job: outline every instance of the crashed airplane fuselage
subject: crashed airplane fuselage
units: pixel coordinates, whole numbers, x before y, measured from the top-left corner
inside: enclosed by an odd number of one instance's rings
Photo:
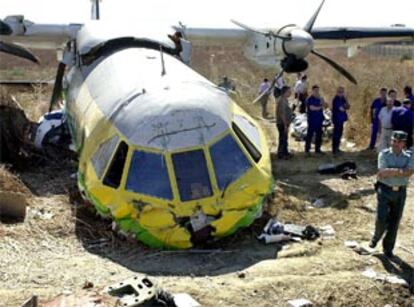
[[[68,125],[79,155],[78,184],[83,194],[101,214],[111,216],[123,231],[134,234],[138,239],[153,247],[190,248],[194,243],[214,237],[222,237],[233,233],[240,227],[249,225],[261,210],[264,199],[271,189],[271,172],[269,152],[263,132],[254,120],[232,101],[227,94],[168,52],[170,46],[162,42],[154,43],[154,39],[134,39],[134,44],[122,38],[100,39],[85,25],[77,34],[76,45],[71,49],[78,50],[79,64],[70,67],[66,76],[65,109]]]

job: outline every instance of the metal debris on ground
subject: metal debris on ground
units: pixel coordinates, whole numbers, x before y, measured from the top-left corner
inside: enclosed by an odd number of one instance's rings
[[[156,285],[149,278],[145,276],[140,276],[138,275],[115,284],[109,286],[105,288],[104,292],[110,295],[118,298],[122,306],[127,307],[138,306],[143,303],[152,299],[156,295],[157,289]]]
[[[317,208],[325,208],[327,206],[323,199],[321,198],[316,199],[312,204],[312,207]]]
[[[32,297],[30,298],[21,305],[20,307],[38,307],[38,299],[37,295],[32,295]]]
[[[31,215],[33,215],[33,217],[38,218],[42,220],[49,220],[53,218],[54,216],[54,215],[51,211],[47,210],[43,209],[45,208],[37,209],[34,208],[30,210]]]
[[[368,246],[368,244],[361,244],[355,241],[346,241],[344,242],[345,246],[353,250],[357,253],[361,255],[370,255],[374,253],[376,251]]]
[[[295,307],[308,307],[313,306],[313,303],[310,301],[306,299],[300,298],[302,299],[289,300],[288,302],[288,306]]]
[[[323,164],[318,167],[318,171],[317,172],[322,175],[327,175],[338,174],[342,177],[341,178],[346,180],[351,179],[357,179],[357,166],[355,162],[351,161],[347,161],[337,165],[333,164]]]
[[[372,268],[368,268],[360,274],[364,276],[371,279],[387,282],[388,283],[401,285],[405,287],[409,286],[408,282],[404,279],[396,275],[392,274],[379,273],[372,269]]]
[[[320,235],[319,231],[311,225],[303,226],[292,224],[284,224],[278,221],[274,218],[271,218],[265,226],[261,234],[257,238],[261,241],[267,244],[272,243],[277,243],[291,241],[297,241],[294,239],[300,239],[313,240],[319,237]]]
[[[178,307],[200,307],[201,305],[188,294],[186,293],[179,293],[173,295],[175,304]]]
[[[319,228],[322,238],[327,239],[334,239],[336,234],[335,230],[334,229],[331,225],[324,225],[326,226],[319,227]]]

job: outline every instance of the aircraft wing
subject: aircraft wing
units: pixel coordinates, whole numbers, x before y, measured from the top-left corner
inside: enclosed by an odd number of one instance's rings
[[[400,27],[394,27],[313,27],[311,34],[314,39],[314,43],[317,48],[346,46],[353,45],[363,46],[382,42],[405,41],[414,40],[414,28]]]

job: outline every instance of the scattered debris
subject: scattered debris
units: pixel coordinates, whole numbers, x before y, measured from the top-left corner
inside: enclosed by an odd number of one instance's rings
[[[303,239],[310,240],[314,240],[320,236],[319,231],[314,227],[310,225],[304,226],[297,225],[293,224],[283,224],[272,217],[265,226],[261,234],[257,238],[267,244],[272,243],[277,243],[289,241],[293,240],[294,241]]]
[[[331,225],[327,225],[325,226],[319,227],[319,229],[321,233],[322,238],[327,239],[334,239],[336,234],[335,230],[334,229]]]
[[[156,296],[157,289],[155,285],[148,277],[144,276],[135,276],[120,282],[112,285],[105,288],[104,292],[110,295],[118,298],[122,306],[129,307],[133,306],[137,306],[142,303],[151,299]]]
[[[333,164],[326,164],[320,165],[318,169],[318,173],[324,175],[336,174],[340,174],[341,178],[347,180],[352,178],[353,179],[357,179],[357,166],[355,162],[351,161],[347,161],[337,165]]]
[[[344,242],[345,246],[353,250],[357,253],[361,255],[370,255],[374,253],[376,251],[368,246],[368,244],[361,244],[355,241],[346,241]]]
[[[54,216],[54,215],[51,211],[47,210],[43,209],[45,208],[37,209],[34,208],[30,210],[30,211],[33,216],[33,217],[38,218],[44,220],[49,220],[53,218]]]
[[[408,282],[402,278],[393,274],[389,274],[379,273],[372,269],[372,268],[368,268],[360,274],[364,276],[371,279],[387,282],[392,284],[396,284],[401,285],[405,287],[409,286]]]
[[[179,293],[173,295],[174,299],[174,302],[177,307],[200,307],[201,305],[188,294],[186,293]]]
[[[94,287],[94,284],[93,283],[89,281],[85,281],[83,286],[82,289],[89,289]]]
[[[27,203],[25,195],[21,193],[17,192],[0,191],[0,221],[24,221],[26,215],[26,211]]]
[[[288,301],[288,306],[295,307],[308,307],[313,306],[313,303],[310,301],[306,299],[300,298],[302,299],[297,299]]]
[[[46,307],[56,307],[77,306],[84,306],[99,307],[103,307],[116,306],[116,299],[109,297],[110,296],[101,295],[96,292],[91,292],[82,290],[82,292],[74,294],[66,295],[60,295],[51,301],[46,303],[41,306]]]
[[[312,207],[319,208],[324,208],[326,205],[323,199],[321,198],[316,199],[312,204]]]
[[[246,277],[246,273],[244,272],[238,272],[237,276],[239,277],[237,278],[244,279]]]

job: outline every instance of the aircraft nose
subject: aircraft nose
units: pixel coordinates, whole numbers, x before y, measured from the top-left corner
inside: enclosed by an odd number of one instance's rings
[[[301,59],[304,58],[312,51],[313,47],[313,38],[309,33],[305,31],[300,29],[296,29],[291,32],[291,40],[287,41],[284,42],[284,48],[286,53],[289,54],[295,55],[296,57]]]

